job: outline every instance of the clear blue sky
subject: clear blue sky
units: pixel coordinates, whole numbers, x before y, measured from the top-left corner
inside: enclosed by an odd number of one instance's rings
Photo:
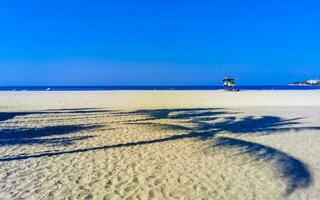
[[[247,0],[199,0],[195,1],[181,0],[138,0],[88,1],[74,0],[34,1],[0,0],[0,85],[219,85],[223,76],[233,76],[239,79],[240,84],[285,84],[311,78],[320,78],[320,2],[305,0],[271,0],[265,1]]]

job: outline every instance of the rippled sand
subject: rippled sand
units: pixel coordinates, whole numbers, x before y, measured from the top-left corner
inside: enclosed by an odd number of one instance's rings
[[[0,92],[0,199],[246,199],[320,199],[320,122],[320,91],[246,91],[238,93],[227,93],[220,91],[112,91],[108,92]]]

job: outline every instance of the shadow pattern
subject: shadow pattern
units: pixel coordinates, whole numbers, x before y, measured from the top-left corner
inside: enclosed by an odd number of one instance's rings
[[[38,128],[16,129],[6,129],[0,131],[0,146],[17,145],[28,145],[41,144],[64,145],[68,145],[73,143],[73,142],[94,137],[92,136],[71,137],[55,138],[43,138],[45,137],[65,135],[75,133],[82,131],[87,131],[101,127],[97,125],[93,126],[75,125],[67,125],[63,126],[54,126]]]
[[[286,180],[287,184],[286,194],[287,196],[293,193],[296,189],[301,188],[306,188],[310,186],[313,180],[311,172],[305,164],[297,159],[289,155],[274,148],[265,146],[260,144],[250,142],[232,138],[222,137],[218,137],[216,146],[221,146],[225,148],[240,148],[243,155],[244,154],[249,154],[255,157],[258,162],[258,160],[269,161],[274,161],[277,168],[282,174],[282,178]]]
[[[144,141],[139,141],[124,143],[65,151],[61,151],[41,152],[33,154],[26,154],[0,158],[0,161],[10,161],[63,155],[116,148],[135,147],[135,146],[166,142],[191,138],[197,140],[212,140],[216,143],[213,147],[235,148],[239,148],[243,154],[249,154],[259,160],[263,160],[267,162],[274,161],[278,170],[282,173],[282,177],[287,183],[287,189],[286,194],[289,195],[298,189],[307,187],[311,185],[313,180],[309,167],[294,157],[289,155],[274,148],[256,143],[244,141],[239,139],[219,136],[220,133],[237,134],[275,134],[287,131],[297,131],[310,130],[319,131],[320,127],[301,126],[300,118],[286,119],[276,116],[263,116],[259,117],[247,116],[239,119],[234,116],[235,112],[229,112],[222,109],[202,108],[190,108],[188,109],[168,109],[146,110],[140,110],[128,112],[109,112],[108,110],[90,109],[83,109],[75,110],[71,109],[46,111],[32,114],[70,113],[83,114],[98,113],[121,116],[129,116],[133,115],[141,117],[139,119],[123,121],[118,123],[136,124],[161,127],[171,130],[184,130],[184,134],[173,135],[163,138],[157,138]],[[41,139],[43,137],[58,135],[64,135],[99,128],[99,126],[78,126],[65,126],[49,127],[38,129],[15,130],[11,133],[7,130],[0,131],[0,145],[12,145],[28,143],[31,144],[40,144],[47,143],[59,145],[67,145],[75,141],[89,138],[90,136],[61,138]],[[4,121],[22,115],[28,115],[31,113],[0,113],[0,120]],[[158,119],[176,120],[184,122],[185,125],[165,124],[157,122]]]
[[[99,113],[105,113],[109,112],[111,111],[102,109],[86,108],[80,108],[78,109],[52,109],[45,111],[27,112],[0,112],[0,122],[9,120],[15,118],[15,117],[33,115],[41,115],[60,114],[87,114],[85,115]]]

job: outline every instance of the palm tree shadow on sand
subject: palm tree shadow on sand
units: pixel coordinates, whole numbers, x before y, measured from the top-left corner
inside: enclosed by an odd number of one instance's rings
[[[83,136],[64,137],[72,134],[86,131],[94,130],[98,128],[102,128],[102,125],[89,125],[77,124],[75,125],[66,125],[48,126],[35,128],[25,127],[27,128],[17,127],[0,129],[0,146],[27,145],[64,145],[70,145],[77,141],[88,139],[95,136]],[[15,119],[13,118],[20,117],[37,116],[41,120],[43,116],[50,118],[51,115],[76,115],[93,116],[96,114],[110,112],[107,110],[88,108],[82,108],[80,109],[67,109],[51,110],[32,112],[0,112],[0,124],[5,121]],[[74,119],[80,119],[78,118],[71,118]],[[54,121],[52,118],[50,121]]]
[[[299,118],[289,119],[285,119],[275,116],[263,116],[258,118],[249,116],[239,119],[233,116],[235,113],[228,112],[223,109],[201,108],[193,108],[191,109],[169,109],[147,110],[139,110],[131,112],[105,112],[105,114],[114,115],[136,115],[142,117],[142,119],[123,121],[120,123],[139,124],[147,124],[153,126],[162,126],[170,130],[176,129],[183,130],[185,134],[172,135],[168,137],[148,140],[109,145],[89,148],[83,148],[66,151],[41,152],[36,154],[27,154],[0,158],[0,162],[8,161],[64,155],[78,153],[83,153],[91,151],[104,150],[118,148],[133,147],[139,145],[144,145],[192,138],[196,140],[212,140],[216,142],[212,147],[235,148],[239,148],[242,154],[249,154],[259,160],[275,163],[276,167],[282,175],[282,177],[287,183],[287,188],[286,195],[289,195],[298,189],[309,187],[313,181],[311,173],[307,165],[295,158],[285,153],[274,148],[259,144],[238,139],[219,136],[220,133],[239,134],[274,134],[286,131],[320,130],[320,127],[306,127],[302,125]],[[186,125],[185,126],[179,125],[156,123],[160,119],[182,120]],[[1,145],[7,145],[1,141],[4,137],[0,131],[0,141]],[[84,114],[91,111],[83,109],[80,114]],[[55,134],[59,134],[59,131],[51,131]],[[24,135],[32,134],[40,134],[30,132]],[[85,130],[86,127],[80,127],[80,130]],[[214,120],[223,118],[218,122]],[[186,126],[191,124],[194,126]],[[96,127],[88,127],[91,129]],[[63,112],[70,112],[66,110]],[[67,130],[64,134],[69,132]]]

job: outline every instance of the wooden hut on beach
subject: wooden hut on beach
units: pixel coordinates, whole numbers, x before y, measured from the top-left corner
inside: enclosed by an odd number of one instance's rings
[[[227,77],[223,79],[223,82],[224,90],[229,91],[238,91],[240,90],[236,88],[236,82],[234,78]]]

